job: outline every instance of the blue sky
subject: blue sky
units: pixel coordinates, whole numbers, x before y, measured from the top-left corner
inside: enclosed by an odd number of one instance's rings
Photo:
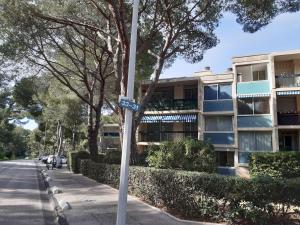
[[[218,37],[220,42],[217,46],[209,50],[205,53],[203,61],[193,64],[186,63],[183,59],[177,59],[174,64],[163,72],[161,78],[173,77],[192,76],[194,72],[201,71],[206,66],[210,66],[214,73],[222,73],[229,67],[231,67],[231,58],[234,56],[248,55],[262,53],[267,53],[275,51],[282,51],[294,49],[300,49],[300,12],[294,13],[283,14],[275,18],[272,23],[265,27],[261,30],[253,34],[243,32],[242,26],[236,23],[236,19],[234,15],[230,14],[225,15],[216,31]],[[27,124],[22,127],[27,129],[34,129],[37,125],[34,121],[30,120]]]
[[[283,14],[275,18],[272,23],[253,34],[243,32],[242,26],[236,23],[236,19],[234,15],[230,14],[225,15],[216,31],[217,36],[221,42],[217,46],[209,50],[205,53],[204,58],[200,63],[192,64],[187,63],[182,59],[176,60],[172,67],[165,70],[160,78],[188,76],[192,76],[194,72],[201,71],[206,66],[210,66],[214,73],[222,73],[229,67],[231,67],[231,60],[233,56],[238,56],[255,54],[260,53],[267,53],[275,51],[282,51],[294,49],[300,49],[300,12],[296,13],[291,13]]]

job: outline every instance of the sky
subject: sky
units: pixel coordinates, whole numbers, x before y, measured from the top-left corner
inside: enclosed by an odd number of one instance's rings
[[[236,19],[234,15],[230,14],[225,15],[216,31],[216,34],[220,41],[217,46],[209,50],[204,54],[204,58],[201,62],[194,64],[190,64],[181,59],[177,59],[171,67],[163,71],[161,78],[179,77],[188,76],[193,76],[193,73],[203,70],[203,67],[210,66],[213,72],[217,73],[221,73],[227,70],[227,68],[231,67],[231,61],[232,57],[237,56],[250,55],[254,54],[267,53],[277,51],[283,51],[295,49],[300,49],[300,12],[296,13],[291,13],[283,14],[277,17],[268,25],[257,32],[252,34],[246,33],[242,30],[242,26],[236,23]],[[38,126],[34,121],[30,120],[27,124],[23,125],[24,128],[32,130]]]
[[[227,70],[227,68],[231,67],[231,61],[232,57],[237,56],[250,55],[254,54],[267,53],[277,51],[282,51],[296,49],[300,49],[300,12],[296,13],[291,13],[283,14],[277,17],[268,25],[257,32],[252,34],[246,33],[242,30],[242,26],[237,23],[234,14],[228,14],[225,15],[216,31],[216,34],[220,41],[217,46],[209,50],[204,54],[204,58],[201,62],[194,64],[187,63],[182,59],[177,59],[174,64],[163,72],[162,78],[193,76],[193,73],[203,70],[203,67],[210,66],[212,71],[216,73],[221,73]]]

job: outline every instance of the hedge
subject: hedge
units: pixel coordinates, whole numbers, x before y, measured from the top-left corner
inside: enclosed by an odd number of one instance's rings
[[[164,142],[158,146],[154,145],[149,147],[149,154],[146,160],[149,166],[161,169],[178,169],[190,171],[206,172],[213,173],[217,171],[216,154],[215,150],[213,145],[207,142],[199,140],[195,140],[190,138],[187,138],[182,140]]]
[[[158,207],[165,207],[186,216],[198,217],[215,221],[226,220],[232,221],[243,220],[251,221],[255,224],[276,224],[272,220],[284,215],[291,206],[300,206],[300,179],[291,181],[279,179],[275,179],[271,177],[259,177],[249,180],[236,177],[230,177],[213,174],[165,169],[131,166],[129,169],[129,192]],[[80,160],[80,172],[84,175],[103,183],[118,187],[119,183],[120,166],[107,164],[95,163],[88,160]]]
[[[86,151],[81,151],[77,152],[69,152],[67,162],[68,162],[68,166],[69,170],[70,170],[75,173],[79,173],[80,171],[80,160],[78,159],[88,159],[90,158],[90,154]]]
[[[253,177],[260,175],[268,175],[273,177],[290,178],[300,177],[300,152],[265,152],[263,153],[252,153],[250,157],[250,161],[249,165],[250,173]]]

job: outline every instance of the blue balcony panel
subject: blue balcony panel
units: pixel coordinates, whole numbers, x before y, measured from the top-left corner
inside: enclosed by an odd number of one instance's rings
[[[214,101],[204,101],[203,106],[203,111],[206,112],[210,112],[227,111],[233,111],[233,101],[231,100],[223,100],[219,101],[218,100]]]
[[[225,167],[219,167],[217,168],[218,174],[229,176],[234,176],[236,175],[236,171],[235,168]]]
[[[271,115],[257,115],[255,116],[238,116],[238,128],[255,127],[262,127],[267,128],[272,127],[272,119]]]
[[[265,94],[270,93],[270,84],[269,80],[263,80],[261,81],[243,82],[241,82],[237,83],[237,95],[242,95],[259,94]]]
[[[232,133],[204,133],[204,140],[209,141],[213,144],[219,144],[230,145],[234,144],[234,134]]]

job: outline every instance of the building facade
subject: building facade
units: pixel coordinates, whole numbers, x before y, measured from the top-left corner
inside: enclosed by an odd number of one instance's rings
[[[173,141],[187,137],[210,141],[216,147],[219,170],[228,173],[242,174],[247,173],[248,157],[251,152],[299,151],[300,147],[300,51],[293,51],[237,57],[232,58],[232,68],[222,74],[213,74],[209,67],[191,77],[164,79],[160,80],[151,100],[148,105],[137,135],[139,149],[143,149],[150,145],[158,145],[163,141]],[[141,85],[141,96],[145,92],[150,81],[144,81]]]

